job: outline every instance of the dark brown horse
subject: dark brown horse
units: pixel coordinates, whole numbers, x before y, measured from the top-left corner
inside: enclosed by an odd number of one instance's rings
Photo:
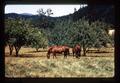
[[[81,55],[81,46],[78,44],[72,49],[73,54],[73,58],[75,53],[76,58],[79,58]]]
[[[64,53],[64,58],[67,58],[67,55],[69,55],[69,47],[67,46],[53,46],[49,47],[47,55],[48,60],[50,57],[51,52],[53,54],[53,58],[56,57],[57,52],[58,53],[60,54]]]

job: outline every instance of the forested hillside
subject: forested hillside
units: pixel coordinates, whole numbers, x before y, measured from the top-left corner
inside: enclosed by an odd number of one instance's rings
[[[19,18],[30,19],[35,20],[39,19],[46,18],[50,20],[62,19],[66,19],[70,18],[74,20],[75,21],[81,19],[82,17],[86,17],[86,19],[88,19],[90,21],[94,21],[98,20],[103,21],[107,23],[114,24],[115,23],[115,19],[114,15],[115,17],[114,6],[108,5],[103,6],[105,5],[98,5],[96,6],[87,6],[83,8],[81,8],[77,11],[72,14],[66,15],[67,16],[55,17],[50,17],[42,15],[42,16],[35,15],[23,14],[11,13],[5,14],[5,18],[11,17],[12,18]]]

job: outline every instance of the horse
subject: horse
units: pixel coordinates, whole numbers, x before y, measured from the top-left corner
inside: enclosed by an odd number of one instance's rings
[[[81,55],[81,47],[78,43],[73,49],[72,47],[73,56],[73,58],[75,53],[76,58],[79,58]]]
[[[56,55],[57,53],[61,54],[64,53],[64,58],[67,58],[67,55],[69,55],[69,47],[67,46],[53,46],[49,47],[47,54],[47,57],[49,60],[51,52],[53,55],[53,59],[54,57],[57,58]]]

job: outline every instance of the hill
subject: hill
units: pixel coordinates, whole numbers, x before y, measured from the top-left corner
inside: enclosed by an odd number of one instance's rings
[[[114,6],[110,5],[95,5],[93,6],[89,5],[91,6],[87,6],[85,7],[80,9],[72,14],[65,16],[59,18],[65,18],[72,17],[74,21],[81,19],[82,17],[86,17],[86,19],[87,19],[91,22],[92,21],[96,21],[97,20],[112,24],[115,24],[115,15]]]
[[[91,6],[92,5],[81,8],[77,11],[72,14],[66,15],[67,16],[55,17],[42,16],[44,15],[40,16],[36,15],[29,14],[31,15],[25,13],[23,14],[11,13],[5,14],[5,18],[11,17],[12,18],[17,18],[32,19],[34,21],[39,20],[43,18],[45,18],[49,19],[50,22],[51,20],[54,21],[57,19],[65,19],[72,18],[74,22],[75,21],[81,19],[82,17],[86,17],[86,20],[87,18],[90,22],[95,21],[97,20],[102,21],[106,23],[113,24],[115,24],[115,17],[114,10],[114,6],[110,5],[95,5]]]

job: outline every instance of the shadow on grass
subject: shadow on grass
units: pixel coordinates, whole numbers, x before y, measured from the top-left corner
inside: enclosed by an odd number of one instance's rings
[[[94,55],[90,56],[92,55],[88,55],[86,56],[80,56],[83,57],[113,57],[113,56],[101,55]]]
[[[40,55],[42,56],[31,54],[19,54],[18,57],[21,58],[27,58],[40,57],[47,57],[45,56],[44,56]],[[14,53],[13,55],[5,54],[5,57],[16,57],[16,55]]]
[[[19,56],[17,57],[22,58],[27,58],[40,57],[44,57],[45,59],[46,55],[47,54],[42,55],[38,55],[32,54],[26,53],[28,54],[19,54]],[[109,55],[111,56],[107,55],[100,55],[103,53],[107,53],[106,52],[103,52],[101,53],[101,51],[99,56],[98,53],[89,55],[88,54],[87,52],[86,56],[84,56],[83,53],[80,57],[113,57],[114,55],[113,56]],[[9,53],[5,53],[5,57],[16,57],[15,53],[12,54],[14,55],[9,55]],[[76,58],[72,56],[74,55],[71,54],[67,56],[68,58],[71,57]],[[57,56],[65,56],[62,54],[57,54]],[[54,54],[51,54],[51,58],[53,55]],[[108,53],[109,53],[111,52],[107,52]]]
[[[93,52],[96,53],[114,53],[112,52],[100,51],[101,52],[97,51],[99,52]]]
[[[86,52],[89,53],[112,53],[114,52],[102,51],[98,51],[94,50],[90,50]]]
[[[47,50],[41,50],[37,51],[30,51],[26,53],[34,53],[43,52],[47,52]]]

